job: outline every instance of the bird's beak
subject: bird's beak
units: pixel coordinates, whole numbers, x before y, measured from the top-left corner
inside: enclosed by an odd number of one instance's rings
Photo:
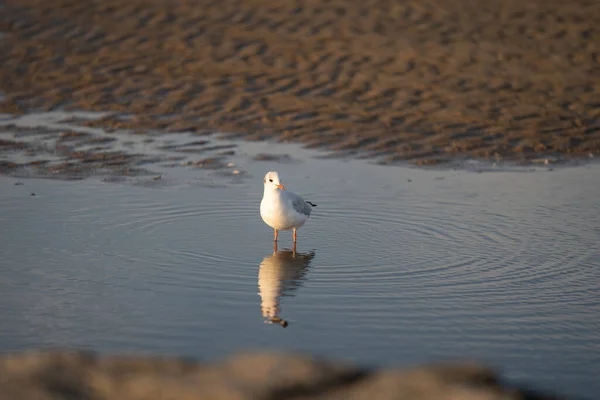
[[[285,190],[285,188],[282,184],[278,184],[276,185],[279,189],[284,190]]]

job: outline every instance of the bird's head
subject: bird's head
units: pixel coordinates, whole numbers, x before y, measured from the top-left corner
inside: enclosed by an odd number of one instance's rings
[[[273,171],[269,171],[265,176],[264,179],[264,183],[265,189],[273,190],[274,191],[281,190],[285,190],[285,188],[282,183],[277,172]]]

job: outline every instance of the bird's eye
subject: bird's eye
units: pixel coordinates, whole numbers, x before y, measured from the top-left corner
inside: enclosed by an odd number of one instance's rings
[[[273,179],[269,179],[270,182],[273,182]]]

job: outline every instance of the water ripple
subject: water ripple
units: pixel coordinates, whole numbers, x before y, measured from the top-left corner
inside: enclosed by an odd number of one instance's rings
[[[199,348],[225,351],[233,346],[248,345],[288,347],[339,355],[349,352],[364,359],[424,361],[421,357],[476,357],[508,365],[525,376],[534,369],[540,379],[570,368],[585,376],[584,368],[599,356],[600,274],[598,184],[587,183],[588,192],[567,175],[544,181],[526,174],[486,177],[476,175],[454,178],[461,182],[426,180],[405,189],[391,178],[387,188],[379,182],[345,176],[338,183],[312,180],[307,197],[319,205],[299,235],[298,250],[306,259],[273,254],[272,231],[259,219],[260,194],[243,186],[230,189],[197,188],[186,190],[100,187],[86,192],[66,183],[49,183],[35,190],[44,196],[0,199],[3,209],[2,253],[5,264],[1,280],[0,325],[10,327],[0,338],[15,347],[38,343],[53,345],[88,343],[113,349],[116,343],[153,350],[188,351]],[[287,330],[264,328],[263,318],[272,321],[275,314],[291,322]],[[280,251],[291,246],[291,233],[280,234]],[[577,179],[597,180],[593,174],[578,173]]]

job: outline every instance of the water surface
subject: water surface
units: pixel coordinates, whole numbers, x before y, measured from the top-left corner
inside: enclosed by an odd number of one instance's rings
[[[0,178],[0,351],[59,347],[184,355],[209,360],[252,348],[295,350],[367,364],[405,366],[439,360],[474,359],[502,369],[507,378],[551,391],[593,397],[600,389],[596,374],[600,365],[600,201],[600,166],[594,165],[566,169],[481,173],[373,166],[363,162],[310,158],[307,151],[293,150],[298,162],[283,163],[251,162],[252,154],[264,149],[264,144],[248,144],[238,162],[244,165],[245,178],[234,182],[218,171],[169,172],[162,180],[119,184],[93,178],[74,182],[28,179]],[[273,253],[272,232],[260,219],[258,209],[262,193],[262,176],[270,169],[278,169],[287,188],[318,204],[307,224],[300,231],[296,253],[291,252],[291,232],[281,232],[277,255]],[[265,321],[275,315],[288,321],[287,329]]]

